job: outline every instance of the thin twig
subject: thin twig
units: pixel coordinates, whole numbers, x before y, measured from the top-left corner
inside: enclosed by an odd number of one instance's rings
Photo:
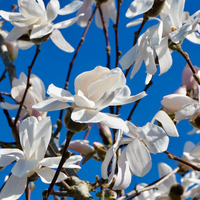
[[[110,69],[110,46],[108,34],[108,31],[106,27],[105,21],[104,19],[102,10],[100,4],[98,7],[102,23],[103,27],[103,29],[106,41],[106,45],[107,59],[107,63],[106,67]]]
[[[31,64],[28,68],[28,74],[26,87],[21,101],[20,104],[17,114],[14,121],[14,124],[15,126],[20,116],[20,113],[22,109],[23,104],[24,104],[27,93],[30,86],[30,77],[32,68],[36,60],[36,59],[40,52],[39,47],[39,45],[37,45],[36,51],[32,62]]]
[[[116,59],[115,68],[119,67],[118,66],[119,60],[119,58],[121,54],[121,52],[119,52],[119,43],[118,39],[119,41],[118,37],[119,39],[118,35],[119,19],[121,5],[122,1],[120,0],[118,0],[117,3],[118,3],[117,6],[117,12],[116,23],[113,27],[115,31],[115,35],[116,51]]]
[[[185,164],[186,165],[190,166],[193,170],[200,171],[200,168],[182,159],[167,151],[164,151],[165,154],[167,154],[168,158],[171,159],[178,161]]]
[[[118,200],[123,200],[127,198],[128,197],[135,195],[139,195],[141,193],[149,190],[158,188],[158,186],[168,179],[179,170],[179,167],[176,168],[171,172],[162,178],[160,180],[153,184],[151,184],[143,188],[136,190],[138,189],[136,189],[117,199]]]
[[[46,196],[43,197],[43,200],[47,200],[49,196],[50,195],[54,185],[55,184],[61,170],[64,163],[65,163],[67,154],[67,150],[72,137],[75,133],[70,131],[67,132],[67,137],[65,145],[63,149],[62,157],[61,159],[58,167],[51,183],[48,189],[48,191],[46,195]]]
[[[0,82],[6,78],[5,74],[7,70],[5,69],[1,77],[0,78]]]
[[[129,122],[132,118],[133,112],[134,112],[139,103],[141,99],[140,99],[136,101],[127,119]],[[149,84],[146,85],[144,89],[145,93],[148,89],[153,83],[152,81],[151,81],[150,80]]]

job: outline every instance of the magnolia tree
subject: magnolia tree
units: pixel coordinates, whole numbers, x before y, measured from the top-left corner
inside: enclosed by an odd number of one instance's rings
[[[194,0],[115,0],[73,0],[69,1],[55,0],[1,0],[0,55],[2,59],[0,83],[1,118],[0,153],[1,180],[0,199],[4,200],[27,199],[64,199],[68,197],[75,199],[147,199],[152,200],[167,199],[171,200],[192,199],[200,199],[200,146],[198,133],[200,133],[200,109],[199,96],[200,70],[193,63],[199,64],[200,24],[200,3]]]

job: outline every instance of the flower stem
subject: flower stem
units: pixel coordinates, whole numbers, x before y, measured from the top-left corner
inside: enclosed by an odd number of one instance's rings
[[[117,11],[116,24],[113,25],[114,31],[115,31],[115,35],[116,51],[116,59],[115,68],[119,67],[118,66],[119,60],[119,56],[120,58],[121,52],[119,50],[118,31],[119,21],[119,17],[121,5],[122,1],[120,0],[118,0],[117,3],[118,3],[117,6]]]
[[[14,122],[15,127],[16,125],[16,124],[20,116],[20,113],[22,109],[23,103],[24,105],[25,100],[28,90],[31,85],[30,84],[30,79],[31,71],[38,55],[39,55],[40,51],[39,47],[41,46],[37,45],[36,51],[32,62],[30,66],[28,68],[28,73],[27,82],[24,94],[23,95],[22,99],[20,103],[20,107],[19,108],[16,116]]]
[[[98,7],[102,23],[103,27],[103,29],[106,41],[106,44],[107,48],[106,46],[107,58],[107,63],[106,67],[110,69],[110,45],[108,35],[108,31],[106,27],[105,20],[104,19],[102,10],[100,4]]]
[[[182,50],[181,45],[182,44],[176,44],[172,42],[169,42],[169,48],[176,51],[181,54],[186,61],[190,68],[193,73],[193,76],[197,83],[200,85],[200,78],[197,73],[196,70],[195,70],[193,65],[190,59],[188,54]]]
[[[133,112],[134,112],[141,99],[140,99],[136,101],[127,119],[129,122],[132,118]],[[147,91],[149,87],[153,84],[152,79],[149,83],[149,84],[146,85],[144,89],[145,93]]]
[[[65,147],[64,145],[61,161],[60,159],[60,161],[59,165],[54,176],[52,181],[48,189],[48,191],[44,197],[43,196],[43,200],[47,200],[49,196],[50,195],[54,185],[55,184],[61,170],[63,165],[64,164],[66,160],[66,156],[68,155],[67,151],[69,144],[71,140],[71,139],[75,133],[70,131],[67,132]]]
[[[186,165],[190,166],[193,170],[200,171],[200,168],[182,159],[167,151],[164,151],[165,155],[166,153],[169,159],[171,159],[176,160],[180,162],[185,164]]]

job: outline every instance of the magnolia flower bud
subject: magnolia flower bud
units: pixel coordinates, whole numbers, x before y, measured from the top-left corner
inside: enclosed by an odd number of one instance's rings
[[[186,89],[188,90],[192,90],[193,89],[195,91],[197,91],[198,87],[198,83],[196,81],[193,76],[193,73],[188,65],[188,63],[184,68],[184,69],[182,73],[182,85],[186,85]],[[200,68],[199,68],[196,66],[194,66],[194,68],[196,71],[197,73],[198,71]]]
[[[99,127],[100,135],[101,137],[103,142],[105,145],[109,145],[112,144],[112,135],[110,129],[105,125],[98,123],[97,122],[98,129]]]
[[[8,52],[9,55],[11,60],[14,61],[16,59],[18,52],[17,44],[16,41],[8,42],[6,39],[6,38],[8,34],[8,32],[4,30],[0,30],[0,33],[4,39],[5,40],[5,44],[7,48]]]
[[[117,197],[117,193],[114,191],[106,188],[105,191],[105,199],[112,200],[116,199]]]
[[[93,146],[95,149],[95,150],[101,161],[103,161],[106,155],[107,150],[106,149],[104,145],[98,142],[94,142],[93,145]]]
[[[191,167],[183,163],[179,162],[178,165],[179,169],[177,173],[178,173],[182,176],[184,176],[186,172],[187,173],[189,170],[193,169]]]
[[[165,0],[154,0],[154,3],[151,9],[146,12],[145,14],[150,17],[154,17],[158,15],[161,11],[164,6],[165,2]]]
[[[94,148],[87,143],[90,141],[84,140],[73,140],[75,141],[71,141],[69,145],[69,147],[70,149],[75,151],[85,156],[86,155],[90,153],[93,153],[94,152]]]
[[[88,126],[86,123],[82,123],[74,122],[71,118],[72,108],[68,108],[67,110],[66,108],[66,113],[64,117],[64,123],[67,129],[68,129],[73,132],[80,132],[85,130],[89,127]]]
[[[180,184],[177,183],[173,185],[172,186],[170,189],[169,196],[172,200],[181,200],[181,195],[183,194],[184,190],[182,186]]]
[[[35,186],[34,182],[31,182],[30,185],[30,189],[32,192],[35,188]]]

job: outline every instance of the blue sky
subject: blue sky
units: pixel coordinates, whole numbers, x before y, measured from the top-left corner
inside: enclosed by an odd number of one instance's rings
[[[172,52],[173,64],[168,72],[160,76],[158,71],[153,79],[153,84],[147,92],[148,95],[142,99],[132,117],[132,121],[135,125],[142,126],[149,122],[160,108],[162,96],[173,93],[181,84],[181,74],[186,62],[177,52]],[[52,83],[58,87],[63,87],[71,60],[74,54],[65,52],[59,49],[49,40],[41,45],[41,51],[33,68],[32,73],[40,77],[44,82],[46,89]],[[69,90],[74,95],[74,80],[76,76],[85,71],[94,69],[97,65],[106,66],[107,60],[105,48],[106,48],[105,38],[102,30],[98,28],[93,20],[86,36],[85,41],[82,46],[75,61],[70,79]],[[125,13],[129,6],[132,0],[124,0],[121,8],[119,30],[119,48],[123,55],[132,47],[134,36],[134,32],[138,30],[139,26],[126,28],[126,24],[132,20],[125,17]],[[183,147],[186,141],[193,141],[196,145],[199,141],[199,135],[196,134],[189,136],[186,133],[192,129],[192,126],[188,124],[188,120],[183,120],[178,124],[179,138],[170,138],[168,151],[180,157],[182,156]],[[167,162],[173,169],[177,166],[175,161],[169,160],[165,154],[161,153],[162,154],[152,155],[153,166],[150,172],[144,178],[133,176],[131,185],[126,191],[134,190],[135,184],[143,182],[150,183],[158,179],[157,163],[162,162]],[[34,55],[36,46],[26,50],[19,50],[18,56],[14,63],[16,67],[18,77],[21,72],[28,73],[27,68],[30,64]],[[101,177],[100,168],[100,164],[94,160],[90,160],[82,166],[82,168],[78,173],[81,179],[95,182],[95,174]],[[76,49],[84,30],[75,23],[74,25],[61,31],[66,40]],[[143,65],[139,72],[135,75],[133,79],[127,78],[127,84],[130,88],[133,95],[142,91],[145,86],[145,66]],[[193,64],[200,67],[199,60],[199,54],[200,46],[185,40],[182,45],[183,50],[188,53]],[[5,116],[2,109],[0,109],[1,128],[0,141],[9,142],[13,141],[12,135]],[[110,20],[109,33],[109,37],[111,48],[111,68],[115,68],[115,40],[113,24]],[[185,11],[189,11],[191,15],[200,8],[200,2],[196,0],[186,0],[185,7]],[[95,141],[102,142],[95,124],[94,125],[88,139],[91,145]],[[35,190],[32,193],[32,199],[40,197],[42,190],[48,188],[48,186],[37,181]],[[0,6],[0,10],[10,11],[11,4],[17,4],[17,0],[1,0]],[[126,120],[132,107],[132,104],[123,106],[120,117]],[[10,85],[7,77],[5,80],[0,83],[0,91],[6,92],[10,92]],[[11,165],[0,172],[0,184],[3,183],[4,176],[10,173]],[[52,124],[56,124],[56,120],[60,112],[54,111],[48,113],[52,120]],[[61,21],[75,16],[75,13],[68,16],[58,17],[55,22]],[[10,23],[6,22],[2,28],[10,31],[13,27]],[[63,128],[61,132],[60,143],[65,139],[66,128]],[[75,134],[74,139],[83,139],[85,132]],[[61,8],[72,1],[60,0]],[[0,75],[5,69],[2,61],[0,59]],[[151,25],[156,22],[150,21],[144,27],[143,32]],[[11,117],[15,117],[16,111],[10,112]],[[12,102],[10,99],[6,98],[7,101]],[[19,199],[25,199],[24,195]],[[92,194],[94,198],[94,193],[90,193]]]

